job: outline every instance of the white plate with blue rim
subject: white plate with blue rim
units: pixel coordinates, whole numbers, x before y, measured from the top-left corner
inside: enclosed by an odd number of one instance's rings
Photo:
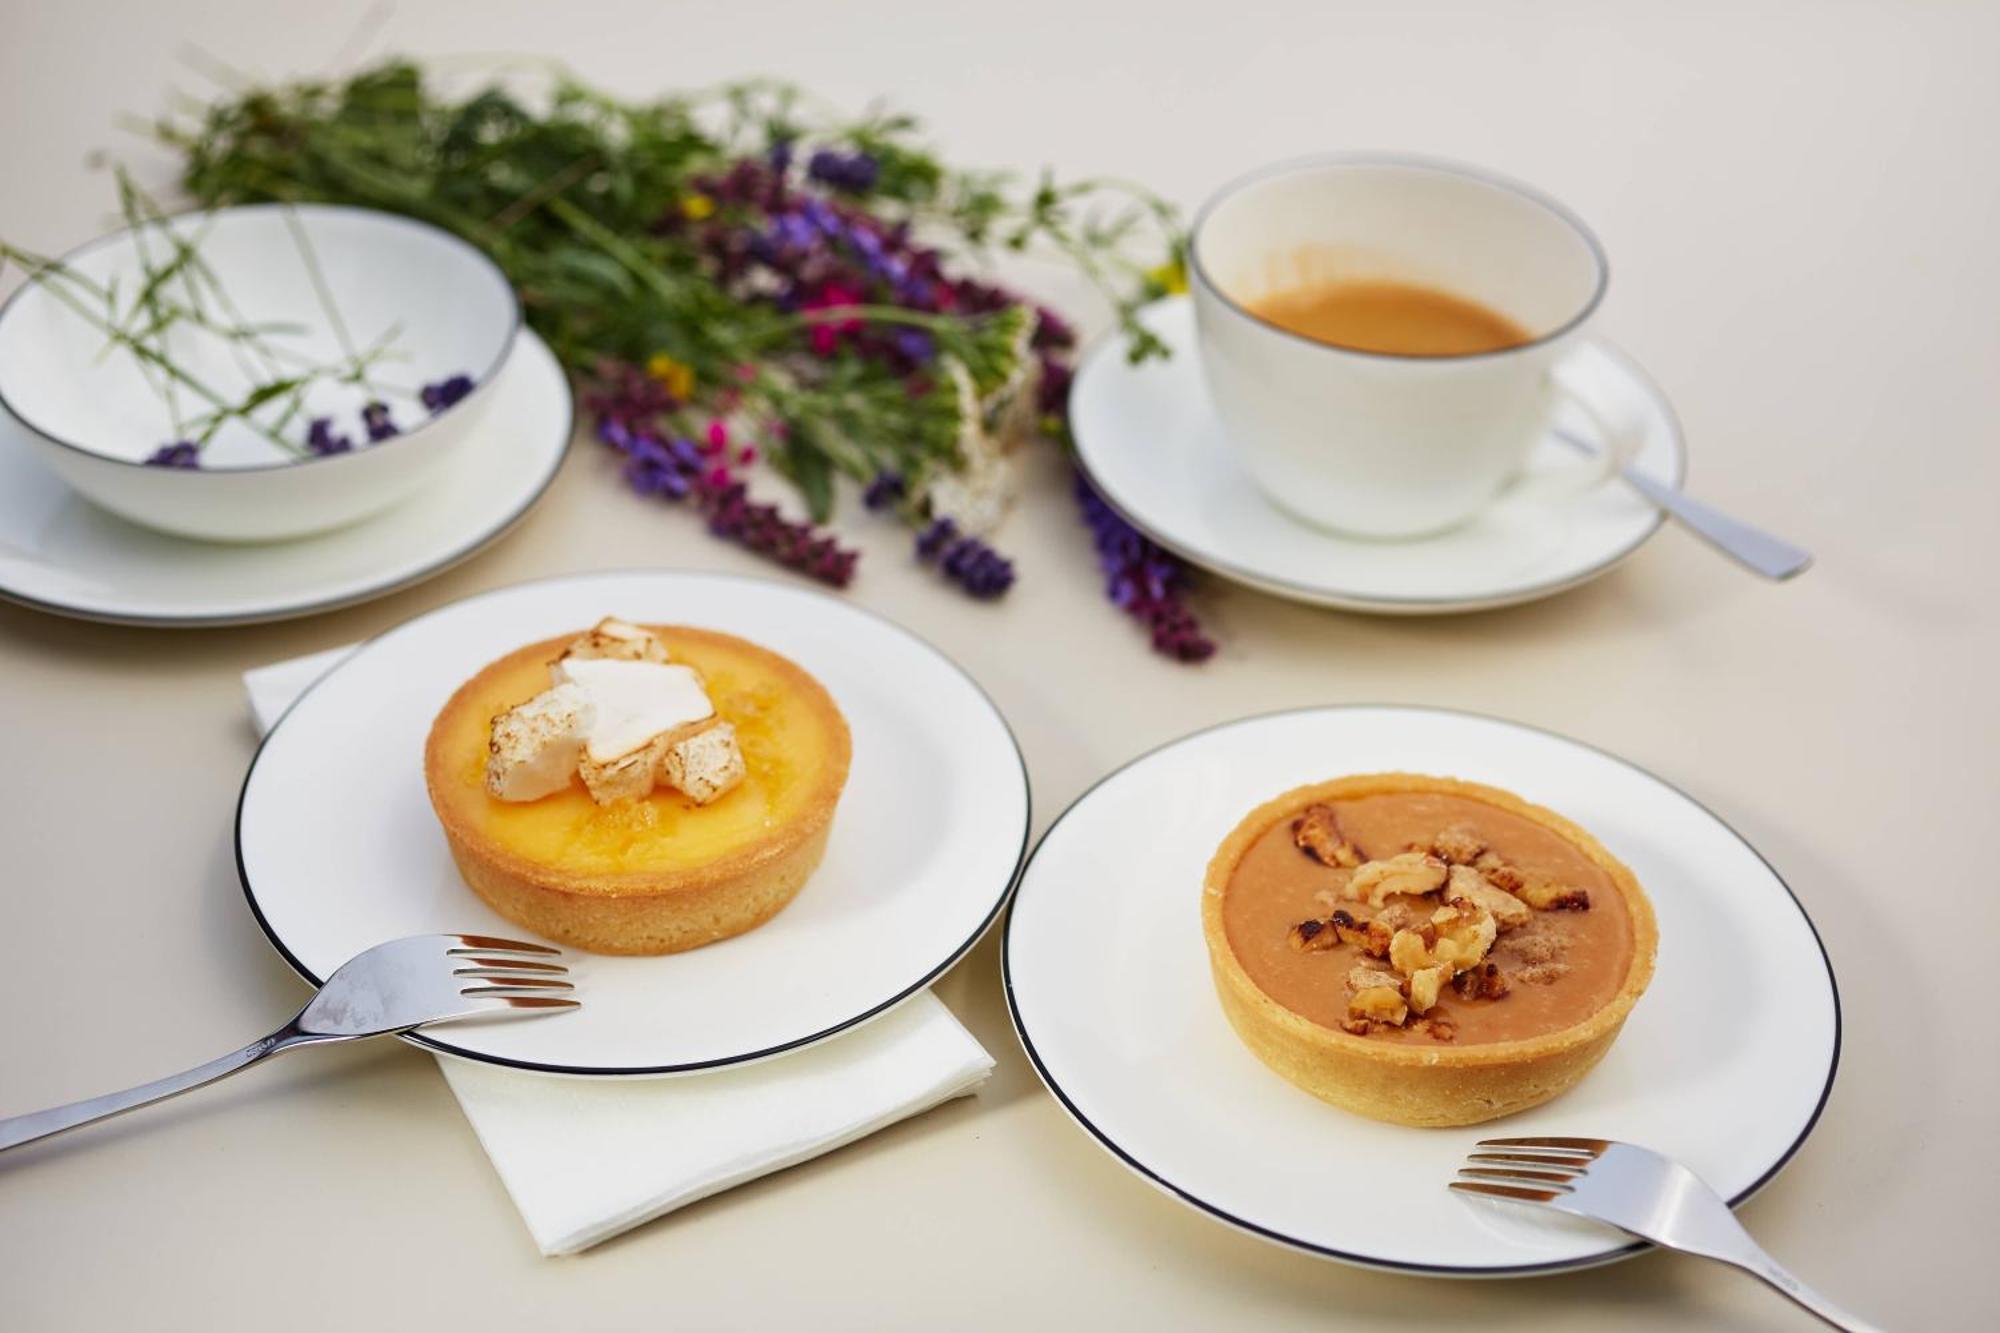
[[[130,523],[88,502],[45,467],[24,426],[0,411],[0,598],[67,616],[125,624],[192,627],[237,624],[304,616],[381,596],[442,572],[503,536],[523,518],[552,481],[568,447],[574,423],[572,394],[562,368],[544,342],[524,329],[490,391],[491,404],[460,453],[416,494],[387,511],[335,531],[283,542],[243,545],[175,537]]]
[[[1451,1193],[1446,1186],[1476,1140],[1498,1134],[1606,1137],[1644,1144],[1685,1162],[1735,1205],[1766,1185],[1807,1140],[1831,1091],[1840,1045],[1840,1012],[1831,966],[1803,906],[1756,849],[1691,797],[1627,761],[1574,740],[1505,720],[1420,707],[1353,706],[1304,709],[1235,721],[1177,740],[1114,771],[1076,801],[1046,832],[1020,882],[1003,937],[1003,974],[1016,1031],[1043,1081],[1082,1129],[1143,1180],[1215,1219],[1290,1248],[1367,1267],[1440,1276],[1497,1277],[1557,1272],[1622,1259],[1645,1248],[1622,1233],[1546,1212]],[[1450,775],[1501,786],[1576,820],[1636,872],[1656,912],[1661,937],[1655,978],[1602,1063],[1562,1097],[1511,1117],[1463,1128],[1419,1129],[1371,1121],[1324,1104],[1271,1071],[1236,1037],[1217,1001],[1199,912],[1203,872],[1216,847],[1248,811],[1289,788],[1350,773],[1400,770]]]
[[[1225,578],[1292,600],[1379,614],[1420,615],[1466,612],[1538,600],[1600,577],[1634,554],[1662,526],[1663,513],[1622,483],[1611,482],[1581,494],[1543,481],[1576,466],[1578,455],[1552,434],[1538,445],[1519,480],[1473,520],[1437,536],[1397,542],[1348,537],[1309,524],[1269,502],[1243,467],[1210,400],[1198,361],[1192,303],[1179,296],[1148,307],[1140,317],[1171,352],[1167,359],[1131,364],[1122,335],[1103,339],[1085,358],[1072,389],[1069,410],[1079,461],[1102,496],[1131,524],[1164,548]],[[1598,401],[1617,405],[1641,438],[1632,467],[1672,487],[1683,484],[1687,461],[1681,432],[1667,398],[1631,359],[1602,339],[1582,343],[1565,366]],[[1572,404],[1560,410],[1551,427],[1588,442],[1596,428]]]
[[[920,992],[961,959],[999,914],[1028,846],[1029,792],[1022,756],[999,710],[962,669],[918,636],[842,598],[763,579],[678,572],[627,572],[553,578],[484,593],[425,613],[363,645],[302,694],[266,737],[247,775],[237,811],[237,856],[245,893],[267,936],[299,974],[316,985],[345,959],[379,941],[415,934],[463,932],[520,938],[524,929],[500,917],[460,879],[426,792],[421,756],[432,720],[459,685],[490,661],[527,643],[580,630],[606,616],[719,629],[775,650],[813,674],[835,699],[851,729],[853,757],[823,860],[793,903],[757,929],[695,950],[655,957],[567,953],[583,1007],[545,1021],[452,1027],[405,1038],[449,1055],[556,1075],[664,1077],[753,1062],[809,1045],[871,1020]]]

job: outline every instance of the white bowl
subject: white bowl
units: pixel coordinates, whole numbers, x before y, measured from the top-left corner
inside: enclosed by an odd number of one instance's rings
[[[389,399],[402,434],[368,445],[357,414],[372,393],[354,385],[319,383],[306,395],[306,412],[280,433],[301,446],[311,416],[328,415],[357,445],[351,452],[293,459],[242,422],[230,421],[207,446],[198,470],[150,465],[143,460],[175,437],[169,412],[132,354],[106,347],[106,334],[56,295],[48,282],[24,284],[0,310],[0,406],[20,422],[36,454],[81,494],[129,520],[178,535],[229,541],[273,540],[334,529],[385,509],[431,480],[473,436],[520,328],[520,307],[504,274],[479,250],[441,229],[401,216],[348,207],[301,205],[290,208],[355,346],[366,348],[394,328],[397,357],[379,365],[379,378],[407,389],[462,373],[475,377],[473,393],[434,417],[415,404]],[[316,364],[340,359],[343,346],[314,289],[313,274],[282,205],[256,205],[179,216],[164,223],[100,238],[63,257],[68,269],[116,290],[125,304],[145,281],[139,245],[158,256],[166,249],[162,227],[198,243],[198,253],[245,322],[296,327],[272,341]],[[269,372],[250,366],[223,340],[184,326],[172,332],[172,359],[222,398],[235,401]],[[183,389],[184,410],[202,410],[199,398]]]

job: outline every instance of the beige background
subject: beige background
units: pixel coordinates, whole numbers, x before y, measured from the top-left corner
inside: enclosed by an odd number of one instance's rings
[[[921,113],[958,160],[1134,175],[1186,202],[1255,161],[1325,147],[1408,148],[1476,161],[1541,184],[1595,223],[1615,262],[1602,328],[1641,358],[1673,396],[1690,436],[1693,489],[1814,547],[1820,565],[1795,585],[1764,586],[1670,529],[1614,576],[1540,606],[1412,623],[1322,613],[1212,583],[1199,599],[1224,651],[1198,671],[1156,660],[1108,609],[1052,459],[1005,536],[1023,580],[1002,606],[973,606],[909,567],[898,536],[854,521],[869,554],[854,596],[931,636],[994,693],[1023,740],[1041,826],[1107,767],[1187,730],[1255,710],[1328,701],[1407,700],[1495,712],[1569,733],[1633,759],[1706,800],[1769,855],[1815,915],[1844,985],[1847,1049],[1817,1135],[1744,1217],[1798,1272],[1893,1327],[1992,1327],[1995,1067],[1992,1015],[1994,777],[2000,302],[2000,87],[1993,5],[1216,5],[510,4],[464,0],[391,10],[369,49],[554,54],[627,94],[757,72],[797,76],[849,106],[881,94]],[[637,1326],[1233,1325],[1806,1326],[1749,1280],[1669,1255],[1559,1279],[1467,1285],[1357,1273],[1236,1235],[1151,1191],[1074,1129],[1036,1083],[1006,1023],[991,937],[940,988],[1001,1063],[980,1096],[649,1226],[575,1261],[539,1260],[428,1057],[390,1043],[308,1056],[0,1164],[0,1324],[10,1329],[193,1327]],[[27,1110],[186,1066],[258,1033],[303,994],[244,911],[230,855],[229,818],[252,743],[236,675],[244,667],[357,639],[456,596],[540,574],[624,565],[760,570],[683,517],[621,494],[602,451],[586,443],[524,527],[469,566],[379,603],[288,625],[188,633],[111,629],[0,606],[0,829],[8,942],[0,987],[0,1113]],[[176,55],[189,44],[262,77],[336,68],[367,11],[362,4],[0,2],[0,235],[57,250],[103,229],[110,192],[86,152],[144,153],[113,121],[209,84]]]

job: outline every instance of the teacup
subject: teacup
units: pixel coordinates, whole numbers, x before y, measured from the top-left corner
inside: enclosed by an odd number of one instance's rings
[[[1589,401],[1563,369],[1604,296],[1608,272],[1603,250],[1585,225],[1561,206],[1528,188],[1461,166],[1401,157],[1328,156],[1272,166],[1226,185],[1201,211],[1192,230],[1190,265],[1202,368],[1221,421],[1260,488],[1280,507],[1310,522],[1357,536],[1414,538],[1458,526],[1484,509],[1521,470],[1564,399],[1577,403],[1598,427],[1598,456],[1568,469],[1560,487],[1583,489],[1614,474],[1638,444],[1613,403]],[[1424,356],[1354,348],[1302,335],[1252,311],[1275,293],[1326,283],[1399,284],[1481,307],[1522,331],[1518,343],[1470,353]]]

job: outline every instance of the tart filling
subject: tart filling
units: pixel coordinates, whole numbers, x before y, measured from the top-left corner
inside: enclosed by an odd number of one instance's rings
[[[424,752],[425,782],[454,860],[467,885],[505,918],[550,938],[600,953],[657,954],[695,948],[755,927],[789,904],[819,864],[849,768],[850,740],[845,720],[824,687],[796,664],[747,640],[704,629],[605,621],[588,633],[529,644],[491,663],[460,687],[436,717]]]
[[[1546,826],[1477,800],[1437,793],[1399,792],[1311,803],[1290,820],[1279,819],[1255,839],[1235,866],[1222,895],[1223,920],[1232,949],[1253,982],[1280,1005],[1316,1022],[1382,1041],[1451,1041],[1463,1044],[1519,1040],[1571,1027],[1612,1000],[1630,970],[1634,947],[1629,911],[1606,870]]]
[[[1203,881],[1203,929],[1221,1008],[1249,1051],[1290,1082],[1336,1106],[1381,1120],[1420,1126],[1472,1125],[1543,1103],[1573,1087],[1605,1055],[1650,981],[1658,937],[1652,910],[1634,875],[1588,833],[1557,814],[1497,788],[1446,778],[1389,772],[1340,778],[1287,792],[1246,815],[1216,850]]]

